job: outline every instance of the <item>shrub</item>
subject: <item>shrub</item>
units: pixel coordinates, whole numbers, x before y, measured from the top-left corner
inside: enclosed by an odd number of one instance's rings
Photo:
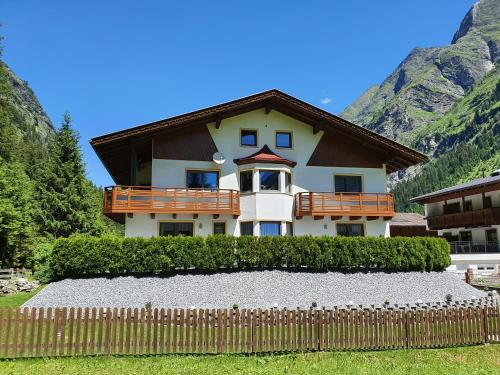
[[[34,252],[33,256],[34,278],[38,280],[42,283],[46,283],[50,281],[53,277],[52,271],[50,265],[50,260],[52,256],[53,244],[48,242],[44,242],[37,245]]]
[[[221,268],[234,268],[241,269],[286,267],[295,268],[302,268],[313,271],[339,270],[344,271],[377,269],[388,271],[428,271],[443,270],[450,264],[449,245],[444,239],[423,237],[396,237],[392,238],[372,237],[315,237],[311,236],[291,237],[260,237],[246,236],[236,237],[219,235],[206,237],[169,237],[147,238],[94,237],[78,235],[55,241],[53,251],[44,255],[50,257],[50,266],[54,277],[59,278],[71,276],[106,274],[114,275],[123,274],[160,274],[169,273],[178,269],[195,269],[201,272],[215,272]]]

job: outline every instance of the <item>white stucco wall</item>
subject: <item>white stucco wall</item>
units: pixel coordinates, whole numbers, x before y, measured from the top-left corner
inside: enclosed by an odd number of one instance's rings
[[[208,129],[219,151],[225,155],[227,161],[221,165],[208,161],[193,161],[152,159],[151,186],[164,187],[186,187],[186,169],[205,169],[218,170],[220,176],[219,185],[220,189],[232,189],[239,190],[239,170],[254,168],[286,170],[292,173],[292,193],[286,193],[283,186],[280,192],[264,192],[242,193],[240,201],[242,213],[238,219],[228,216],[227,221],[228,234],[239,235],[239,226],[236,221],[256,221],[254,233],[258,234],[258,221],[265,220],[269,221],[294,222],[294,231],[296,235],[312,234],[317,235],[335,235],[335,223],[340,222],[348,222],[349,218],[344,218],[333,223],[328,217],[323,220],[314,220],[310,216],[296,221],[293,212],[294,194],[304,191],[334,192],[334,174],[353,174],[362,176],[364,192],[387,193],[386,168],[355,168],[306,166],[323,133],[313,134],[312,127],[276,111],[266,114],[264,109],[257,110],[223,120],[219,129],[215,129],[215,124],[208,124]],[[233,159],[249,156],[262,148],[266,144],[273,151],[282,157],[295,161],[297,165],[293,168],[272,164],[245,165],[239,167],[234,163]],[[149,215],[141,215],[135,214],[133,218],[126,218],[126,236],[152,236],[158,233],[158,220],[172,220],[172,215],[157,215],[155,220],[150,219]],[[383,220],[367,221],[363,218],[355,222],[364,223],[366,236],[389,236],[389,223]],[[200,215],[195,221],[195,235],[205,235],[212,233],[212,215]],[[293,149],[275,148],[275,130],[293,132]],[[258,143],[256,147],[240,146],[240,129],[256,129],[258,133]],[[177,220],[194,220],[192,215],[178,215]],[[200,222],[203,228],[197,228]]]

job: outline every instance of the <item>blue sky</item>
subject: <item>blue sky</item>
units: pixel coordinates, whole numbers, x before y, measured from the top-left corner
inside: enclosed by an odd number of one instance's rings
[[[4,61],[23,79],[27,80],[50,117],[57,127],[66,109],[72,114],[74,127],[79,131],[89,177],[98,185],[111,185],[112,181],[88,143],[92,137],[172,116],[273,88],[279,89],[333,113],[339,113],[372,84],[381,82],[414,47],[442,46],[449,43],[461,20],[475,1],[470,0],[370,1],[120,1],[74,1],[0,0],[1,33],[4,37]]]

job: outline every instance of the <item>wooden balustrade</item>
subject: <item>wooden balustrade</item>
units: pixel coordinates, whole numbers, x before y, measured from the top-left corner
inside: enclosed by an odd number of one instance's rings
[[[210,190],[186,188],[169,188],[153,187],[131,186],[115,186],[105,188],[103,211],[106,214],[143,213],[197,214],[221,214],[240,215],[240,207],[239,192],[234,190],[216,189]]]
[[[427,219],[429,229],[435,230],[442,229],[464,227],[473,227],[486,226],[500,224],[500,207],[494,207],[492,208],[488,208],[440,215],[428,216]]]
[[[348,192],[344,193],[322,192],[305,192],[296,194],[296,206],[295,213],[296,217],[309,216],[356,216],[379,217],[390,218],[394,216],[394,204],[392,194],[382,193],[352,193]]]

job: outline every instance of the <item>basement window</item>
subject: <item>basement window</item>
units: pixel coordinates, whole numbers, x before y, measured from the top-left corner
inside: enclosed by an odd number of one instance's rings
[[[240,233],[242,236],[245,235],[253,236],[253,222],[249,221],[251,222],[240,222]]]
[[[353,237],[360,236],[364,236],[364,228],[363,224],[342,224],[340,223],[336,225],[337,231],[337,235],[342,236]]]
[[[219,234],[220,235],[225,235],[226,233],[226,223],[224,222],[214,222],[213,225],[213,234],[215,235]]]
[[[181,235],[188,236],[193,236],[194,233],[193,222],[160,222],[159,227],[159,236],[177,236]]]

